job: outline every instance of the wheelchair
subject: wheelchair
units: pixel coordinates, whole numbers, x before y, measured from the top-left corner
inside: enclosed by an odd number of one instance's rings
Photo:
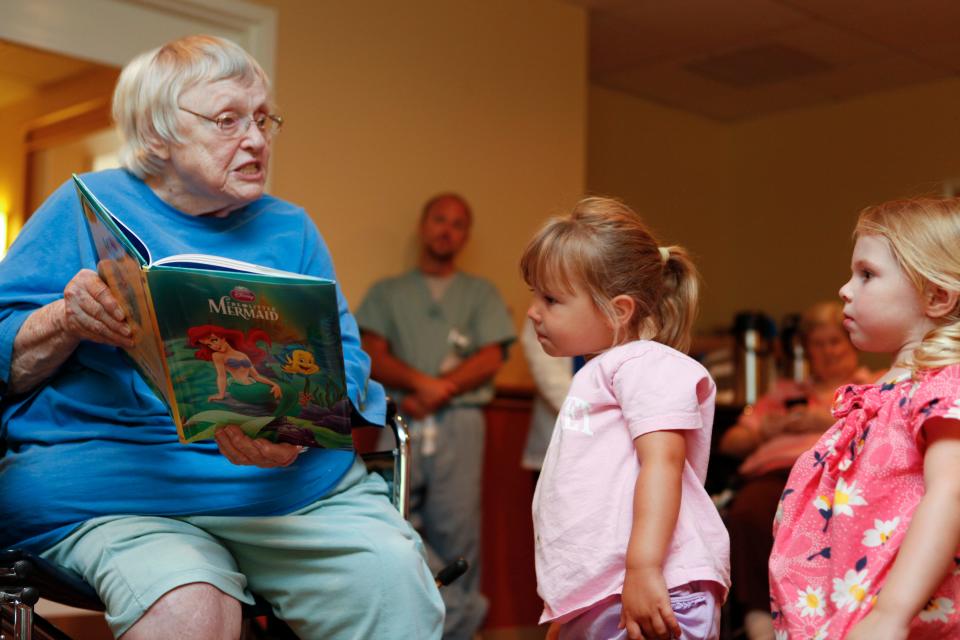
[[[94,611],[105,611],[105,607],[92,587],[72,572],[57,566],[30,552],[20,549],[0,550],[0,640],[71,640],[68,635],[33,611],[35,604],[41,598],[76,608]],[[407,519],[408,511],[410,442],[407,425],[391,400],[387,407],[387,424],[393,433],[396,446],[391,449],[360,454],[369,471],[379,473],[387,481],[393,506]],[[243,638],[250,640],[286,640],[298,637],[283,622],[274,616],[270,604],[255,594],[255,603],[251,605],[243,604]],[[466,560],[461,557],[434,576],[438,587],[449,584],[468,570]]]

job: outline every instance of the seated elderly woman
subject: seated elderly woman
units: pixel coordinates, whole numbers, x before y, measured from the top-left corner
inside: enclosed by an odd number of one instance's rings
[[[813,446],[825,430],[834,422],[830,410],[836,388],[848,382],[867,383],[871,372],[858,366],[858,355],[842,325],[844,315],[840,302],[825,302],[814,305],[803,314],[798,328],[809,364],[810,380],[801,384],[781,379],[770,392],[744,411],[737,423],[724,434],[719,445],[721,453],[745,459],[738,469],[742,484],[728,512],[727,519],[731,537],[731,560],[733,596],[746,612],[746,631],[750,640],[774,637],[770,611],[767,563],[772,545],[772,524],[779,500],[792,466],[797,457]]]
[[[442,626],[443,604],[423,557],[420,538],[391,505],[382,479],[367,474],[353,451],[311,449],[302,454],[295,445],[250,439],[233,425],[219,432],[215,442],[182,445],[165,407],[124,357],[121,348],[133,343],[123,311],[96,272],[96,261],[74,189],[64,184],[31,217],[0,267],[0,382],[3,437],[7,452],[0,460],[0,548],[20,545],[78,573],[99,592],[113,633],[129,638],[237,638],[241,627],[241,602],[252,602],[251,591],[262,595],[299,636],[313,638],[439,638]],[[122,72],[114,95],[114,116],[124,137],[123,168],[83,176],[93,192],[151,247],[155,258],[186,252],[215,254],[299,273],[334,279],[332,260],[316,227],[303,209],[263,193],[272,142],[282,120],[272,112],[268,79],[256,61],[235,44],[210,36],[183,38],[137,57]],[[369,359],[361,350],[356,324],[338,290],[348,395],[368,422],[384,424],[383,388],[368,379]]]

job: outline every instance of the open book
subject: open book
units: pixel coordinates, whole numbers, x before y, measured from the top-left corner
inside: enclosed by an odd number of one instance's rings
[[[250,436],[302,445],[329,448],[352,449],[350,401],[347,397],[335,282],[324,279],[282,271],[216,256],[184,254],[153,261],[146,245],[99,201],[78,176],[73,177],[98,257],[98,272],[124,310],[136,344],[126,351],[137,369],[170,410],[182,443],[211,438],[219,427],[235,423]]]

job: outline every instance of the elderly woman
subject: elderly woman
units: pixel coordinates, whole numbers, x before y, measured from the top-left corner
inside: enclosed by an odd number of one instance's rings
[[[800,384],[787,380],[780,380],[772,391],[743,413],[737,423],[724,434],[719,445],[721,453],[745,459],[739,469],[742,485],[726,517],[731,537],[733,595],[746,612],[745,625],[749,640],[774,639],[770,613],[767,562],[772,546],[772,524],[780,496],[796,458],[812,447],[834,421],[830,412],[835,388],[850,382],[865,383],[870,381],[870,371],[858,366],[858,355],[842,325],[844,316],[840,302],[823,302],[810,307],[802,316],[799,331],[809,364],[810,381]]]
[[[0,461],[0,548],[15,545],[33,549],[55,563],[74,570],[99,591],[113,632],[126,638],[237,638],[241,627],[240,602],[252,602],[251,591],[263,595],[302,638],[440,637],[443,604],[424,561],[419,537],[389,503],[384,482],[367,473],[352,451],[312,449],[301,455],[293,445],[250,439],[233,426],[221,431],[216,442],[182,445],[162,403],[122,356],[132,337],[122,310],[95,271],[96,260],[73,188],[65,184],[33,214],[0,266],[0,385],[5,456]],[[178,40],[138,57],[122,71],[114,97],[114,116],[124,137],[123,168],[83,176],[95,194],[150,246],[155,257],[186,252],[215,254],[299,273],[335,278],[331,258],[315,225],[301,208],[264,194],[272,141],[283,120],[272,112],[268,80],[256,61],[234,43],[198,35]],[[340,315],[349,397],[368,422],[384,423],[383,388],[368,379],[369,360],[360,348],[356,324],[340,294]]]

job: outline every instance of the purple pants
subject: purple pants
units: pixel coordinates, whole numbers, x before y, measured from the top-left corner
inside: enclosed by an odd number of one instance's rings
[[[722,588],[719,584],[709,581],[698,581],[670,589],[669,593],[672,609],[682,632],[681,640],[717,640],[719,637]],[[622,607],[620,595],[615,595],[602,600],[561,626],[559,640],[628,640],[626,629],[618,629]]]

